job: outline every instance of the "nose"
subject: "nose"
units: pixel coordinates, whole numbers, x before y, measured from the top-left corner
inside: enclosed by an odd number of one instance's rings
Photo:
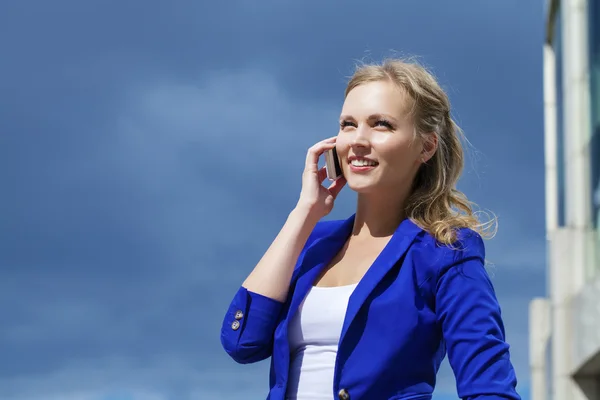
[[[370,127],[366,124],[360,124],[354,131],[354,136],[352,142],[352,146],[363,147],[368,147],[369,143]]]

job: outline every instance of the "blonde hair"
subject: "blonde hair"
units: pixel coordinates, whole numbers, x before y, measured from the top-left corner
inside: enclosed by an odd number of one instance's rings
[[[454,244],[457,239],[457,230],[461,228],[469,228],[478,233],[484,238],[492,237],[496,231],[495,217],[484,223],[480,222],[473,210],[474,205],[456,186],[462,172],[464,163],[464,153],[461,141],[465,136],[450,114],[450,103],[447,95],[430,72],[415,62],[404,61],[399,59],[387,59],[381,64],[359,65],[349,82],[345,91],[345,98],[353,88],[366,83],[380,81],[394,82],[412,101],[410,113],[415,126],[415,134],[426,140],[430,134],[436,135],[438,143],[437,149],[431,159],[422,165],[414,180],[412,190],[406,202],[405,209],[407,217],[435,237],[438,242],[448,245]]]

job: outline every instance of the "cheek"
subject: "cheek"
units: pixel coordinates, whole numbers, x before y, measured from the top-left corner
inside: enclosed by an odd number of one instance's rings
[[[338,154],[338,156],[342,157],[347,155],[350,147],[350,142],[347,140],[342,137],[344,136],[338,135],[337,139],[336,140],[336,150]]]
[[[412,164],[415,158],[415,155],[418,151],[418,146],[410,140],[403,138],[400,140],[383,140],[379,143],[377,143],[378,154],[389,164],[393,166],[406,166]]]

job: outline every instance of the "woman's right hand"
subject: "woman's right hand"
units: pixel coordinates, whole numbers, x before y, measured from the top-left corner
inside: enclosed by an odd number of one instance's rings
[[[298,203],[298,207],[304,208],[317,220],[318,220],[330,213],[333,208],[335,199],[343,187],[346,183],[345,177],[341,176],[326,188],[323,183],[327,176],[325,166],[319,169],[318,164],[319,157],[326,151],[335,148],[336,136],[317,143],[309,149],[306,158],[305,168],[302,177],[302,189]]]

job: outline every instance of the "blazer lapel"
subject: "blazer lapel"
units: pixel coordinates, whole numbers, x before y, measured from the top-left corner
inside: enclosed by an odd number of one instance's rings
[[[329,233],[312,243],[306,250],[302,260],[294,273],[292,280],[293,291],[291,295],[290,303],[287,313],[282,324],[278,326],[275,332],[275,341],[280,344],[274,346],[274,357],[280,357],[283,362],[282,367],[286,376],[289,363],[290,350],[288,338],[288,327],[290,322],[298,310],[300,305],[313,285],[316,278],[322,270],[340,250],[351,233],[355,216],[353,215],[335,228]]]
[[[353,320],[368,297],[377,285],[406,252],[418,233],[423,230],[415,224],[410,219],[405,219],[398,227],[388,243],[365,274],[350,297],[340,339],[341,344],[347,331]]]
[[[343,222],[338,228],[328,235],[316,240],[306,252],[302,262],[298,269],[299,276],[297,279],[288,314],[287,321],[292,319],[306,295],[313,285],[315,280],[319,274],[330,262],[341,249],[345,243],[352,231],[354,219],[354,215]]]

